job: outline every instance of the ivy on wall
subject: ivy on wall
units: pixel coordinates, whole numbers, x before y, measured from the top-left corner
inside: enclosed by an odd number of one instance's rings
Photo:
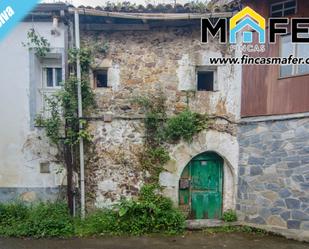
[[[82,138],[86,141],[90,141],[91,137],[87,130],[87,121],[78,117],[78,98],[77,94],[78,80],[75,76],[70,76],[64,83],[64,87],[51,96],[46,98],[46,107],[45,112],[38,115],[36,119],[36,125],[41,126],[45,128],[47,137],[56,145],[63,142],[72,146],[78,144],[79,139]],[[90,86],[88,79],[90,65],[92,61],[92,56],[88,48],[83,48],[79,50],[74,49],[69,51],[69,62],[73,71],[78,56],[80,57],[82,72],[82,78],[81,82],[83,111],[86,113],[91,111],[96,106],[95,101],[94,94]],[[79,130],[79,124],[82,123],[84,128],[83,130]]]
[[[195,135],[208,127],[208,116],[193,112],[187,108],[187,109],[172,117],[168,117],[166,111],[166,99],[163,93],[161,92],[155,96],[136,98],[134,101],[144,108],[145,114],[144,124],[145,126],[145,136],[144,147],[139,156],[141,168],[150,174],[149,181],[154,183],[158,182],[160,173],[163,171],[163,167],[170,159],[168,148],[169,144],[175,144],[182,140],[190,143]]]
[[[45,57],[48,52],[50,52],[50,44],[47,39],[42,36],[40,36],[32,27],[27,33],[27,37],[28,41],[26,43],[22,43],[23,46],[32,49],[34,49],[37,56],[41,57]]]
[[[35,125],[44,128],[51,143],[55,145],[58,149],[58,157],[66,167],[67,171],[68,193],[68,205],[72,214],[73,210],[73,194],[74,190],[73,179],[73,171],[78,171],[78,159],[79,157],[78,148],[79,141],[82,137],[86,143],[91,141],[92,138],[87,129],[88,125],[86,119],[79,118],[78,111],[78,97],[77,92],[79,81],[75,75],[76,69],[76,61],[79,57],[81,64],[81,70],[82,74],[81,85],[83,113],[87,116],[96,106],[94,95],[89,82],[89,73],[90,67],[93,61],[93,56],[91,48],[83,47],[80,49],[69,49],[69,73],[70,77],[62,84],[63,88],[50,96],[45,96],[44,101],[45,107],[42,113],[38,114],[35,119]],[[45,57],[50,50],[50,44],[45,38],[38,35],[33,28],[28,33],[28,42],[23,45],[31,49],[35,49],[36,56]],[[83,129],[80,129],[80,124],[82,124]]]

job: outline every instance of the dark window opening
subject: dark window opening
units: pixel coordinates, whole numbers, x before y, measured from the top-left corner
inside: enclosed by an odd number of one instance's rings
[[[53,68],[46,68],[46,79],[47,87],[53,87],[54,84],[53,79]]]
[[[284,5],[285,8],[292,8],[292,7],[296,8],[296,1],[289,1],[291,2],[286,2]]]
[[[214,91],[214,72],[212,71],[201,71],[197,73],[197,90],[200,91]]]
[[[107,71],[105,70],[103,71],[99,71],[95,72],[95,79],[96,87],[99,88],[106,88],[108,87],[107,80],[108,82]]]
[[[294,15],[295,13],[295,9],[289,9],[284,11],[284,16]]]
[[[297,7],[296,0],[286,0],[281,2],[272,4],[271,7],[271,16],[274,17],[281,17],[288,16],[296,14]]]

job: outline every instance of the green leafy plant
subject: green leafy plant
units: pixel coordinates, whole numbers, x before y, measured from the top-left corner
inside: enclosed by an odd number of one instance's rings
[[[183,139],[188,142],[192,141],[194,135],[207,128],[207,116],[196,113],[193,112],[188,109],[184,111],[167,120],[167,122],[165,130],[165,135],[169,141],[173,142],[177,142],[181,139]]]
[[[50,44],[47,39],[42,36],[41,36],[32,28],[27,32],[27,36],[28,40],[26,43],[22,43],[24,47],[27,47],[35,50],[36,55],[40,56],[41,57],[45,57],[48,52],[50,52]]]
[[[144,150],[144,154],[148,156],[147,157],[140,159],[144,161],[143,162],[144,169],[149,170],[152,165],[163,165],[169,161],[170,159],[169,154],[166,150],[165,148],[158,146],[160,147],[152,148],[147,148],[145,152]]]
[[[73,222],[69,214],[66,204],[61,202],[54,203],[41,203],[29,206],[21,203],[4,204],[0,204],[0,236],[23,237],[32,237],[36,238],[49,237],[65,237],[72,236],[74,232]]]
[[[68,54],[68,62],[72,65],[76,63],[78,57],[80,60],[80,61],[82,72],[88,79],[88,75],[85,75],[89,73],[89,68],[93,61],[93,58],[91,48],[87,47],[82,47],[79,49],[75,48],[69,49]]]
[[[140,194],[137,200],[123,200],[117,205],[115,210],[99,210],[86,217],[85,221],[79,222],[77,228],[77,232],[80,236],[99,235],[138,235],[155,233],[178,234],[183,232],[185,219],[183,215],[179,210],[174,208],[170,199],[166,198],[159,194],[159,190],[157,185],[151,185],[146,185],[141,189]]]
[[[87,124],[86,120],[80,119],[78,116],[78,98],[77,94],[78,80],[75,76],[72,76],[64,82],[63,88],[56,93],[46,99],[46,107],[45,112],[37,116],[36,120],[36,125],[45,127],[47,137],[55,144],[59,146],[63,141],[67,144],[72,145],[76,145],[81,137],[87,141],[91,141],[91,137],[87,130]],[[78,56],[80,57],[83,76],[81,83],[82,100],[83,110],[86,113],[91,111],[96,106],[93,92],[88,81],[88,76],[86,72],[88,72],[92,59],[90,49],[84,48],[79,50],[74,49],[69,51],[70,61],[73,67]],[[80,131],[80,123],[82,123],[84,129]]]
[[[169,154],[166,147],[164,143],[165,140],[164,135],[164,127],[167,117],[166,112],[166,108],[165,103],[166,99],[162,92],[159,92],[158,95],[154,95],[149,97],[142,97],[134,99],[133,102],[138,104],[144,109],[145,113],[144,126],[145,124],[145,134],[144,149],[140,152],[139,156],[139,160],[141,168],[146,171],[150,173],[149,182],[157,183],[159,176],[163,169],[163,165],[170,160]]]
[[[151,174],[149,180],[151,182],[157,182],[165,164],[170,160],[169,154],[167,148],[169,143],[176,143],[183,139],[188,142],[192,141],[194,135],[207,128],[208,120],[207,115],[204,115],[193,112],[188,109],[178,114],[171,117],[167,117],[166,110],[166,99],[163,93],[159,92],[158,94],[147,97],[136,98],[134,101],[144,108],[145,114],[144,122],[145,128],[145,136],[144,147],[139,156],[139,161],[142,168]]]
[[[45,129],[46,135],[49,138],[50,142],[58,148],[57,160],[62,161],[68,170],[68,177],[72,178],[74,168],[78,170],[78,160],[79,156],[77,147],[81,138],[85,141],[86,147],[92,139],[91,133],[87,130],[88,126],[87,120],[79,117],[78,110],[78,89],[79,81],[74,74],[76,71],[76,62],[77,58],[80,58],[81,64],[82,77],[80,82],[81,86],[83,114],[86,115],[92,112],[96,107],[95,98],[89,82],[89,69],[92,62],[92,58],[91,49],[86,47],[79,50],[73,49],[69,51],[69,67],[72,73],[70,77],[65,81],[62,88],[52,95],[45,98],[45,110],[35,118],[35,123],[36,125]],[[72,185],[67,187],[72,190]],[[71,211],[72,209],[72,205],[70,205]]]
[[[227,210],[227,211],[223,213],[223,215],[222,219],[226,222],[233,222],[237,221],[237,215],[235,211],[233,210]]]

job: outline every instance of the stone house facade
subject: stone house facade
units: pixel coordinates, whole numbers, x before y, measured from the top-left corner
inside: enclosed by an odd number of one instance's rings
[[[195,112],[208,115],[211,121],[209,127],[195,136],[191,142],[182,141],[168,146],[170,159],[158,178],[164,194],[172,199],[175,205],[195,214],[188,217],[195,219],[218,218],[229,209],[236,210],[241,222],[273,229],[279,229],[307,233],[309,229],[308,162],[308,113],[309,108],[307,74],[278,78],[279,68],[250,66],[210,65],[209,57],[241,57],[236,51],[214,39],[206,44],[201,44],[200,17],[231,17],[237,8],[231,4],[201,13],[187,5],[167,8],[163,6],[120,10],[82,7],[75,9],[63,6],[57,8],[66,12],[67,18],[60,19],[59,36],[49,30],[53,23],[40,20],[35,26],[51,43],[53,49],[50,60],[62,58],[56,68],[62,68],[62,79],[66,77],[66,50],[74,45],[73,28],[73,12],[78,11],[80,19],[81,44],[95,50],[94,62],[89,73],[90,83],[93,88],[98,106],[87,119],[90,123],[89,130],[93,136],[92,153],[86,155],[86,191],[88,208],[101,207],[110,207],[123,197],[134,198],[147,178],[147,173],[139,168],[139,152],[144,147],[145,131],[144,123],[145,112],[134,100],[141,97],[155,98],[162,95],[166,97],[167,114],[170,118],[188,108]],[[33,127],[32,120],[42,101],[38,91],[43,81],[40,62],[23,49],[23,66],[28,69],[20,76],[29,79],[19,97],[24,101],[15,106],[19,119],[12,119],[9,111],[2,111],[11,123],[23,123],[24,127],[3,126],[9,138],[1,140],[3,154],[0,158],[1,178],[0,182],[1,202],[21,197],[28,201],[55,199],[62,185],[66,185],[64,174],[56,174],[57,168],[61,167],[55,158],[55,148],[49,147],[42,130]],[[267,17],[271,15],[264,11],[272,9],[265,0],[261,6],[250,0],[241,2]],[[5,52],[12,40],[19,36],[21,43],[26,37],[26,32],[13,32],[9,38],[0,44],[0,50]],[[15,64],[9,63],[0,68],[6,82],[12,77],[8,73]],[[296,12],[309,9],[304,1],[298,1]],[[279,54],[279,47],[269,47],[267,56]],[[26,22],[18,28],[24,31],[34,25]],[[6,88],[5,95],[12,97],[13,92]],[[215,186],[212,194],[205,190],[210,186]],[[274,1],[270,4],[280,5],[282,1]],[[207,203],[217,203],[210,208]],[[230,4],[238,1],[225,1]],[[46,164],[50,170],[45,172]],[[56,13],[54,9],[50,18]],[[21,78],[13,78],[17,82]]]
[[[195,136],[191,143],[182,142],[168,146],[171,159],[164,168],[159,178],[160,185],[164,188],[164,194],[172,199],[178,207],[180,196],[179,182],[185,168],[196,156],[210,152],[214,153],[223,160],[223,191],[221,213],[229,209],[235,209],[236,200],[238,169],[238,143],[236,134],[237,128],[236,124],[240,117],[241,71],[241,66],[211,66],[208,59],[210,56],[221,57],[229,55],[235,56],[232,51],[215,40],[208,44],[200,44],[200,19],[192,20],[185,14],[167,14],[146,21],[142,19],[152,16],[146,14],[141,17],[136,17],[132,26],[132,20],[125,15],[113,18],[107,17],[102,17],[103,11],[86,10],[85,17],[81,16],[81,41],[85,46],[93,47],[97,44],[108,44],[109,50],[103,54],[97,53],[91,75],[98,106],[98,113],[94,116],[89,118],[91,122],[90,127],[95,143],[96,158],[95,167],[88,166],[88,193],[96,193],[91,198],[96,207],[106,207],[118,201],[124,196],[135,196],[144,182],[145,175],[138,167],[138,151],[143,147],[144,133],[144,120],[145,114],[141,108],[131,101],[138,97],[165,95],[168,116],[172,116],[188,108],[193,111],[203,114],[208,114],[212,120],[211,127]],[[214,73],[213,90],[207,91],[198,89],[198,75],[203,72],[210,72]],[[91,24],[100,22],[112,22],[114,30],[105,30],[104,25],[100,28]],[[103,87],[98,83],[102,74],[106,74],[106,83]],[[168,23],[162,19],[169,17]]]

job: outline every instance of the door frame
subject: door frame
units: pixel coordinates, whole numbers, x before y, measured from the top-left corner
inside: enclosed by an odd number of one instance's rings
[[[215,158],[220,159],[222,165],[221,168],[221,216],[223,215],[224,199],[224,168],[225,164],[224,159],[217,153],[212,151],[208,151],[199,154],[192,158],[187,164],[184,168],[179,180],[179,184],[182,177],[183,173],[188,167],[188,175],[189,185],[188,192],[189,196],[188,203],[189,209],[188,218],[196,220],[193,216],[192,209],[192,187],[191,180],[192,182],[191,173],[191,168],[193,164],[191,163],[194,161],[207,161],[207,159],[205,159],[205,155],[207,157],[208,155],[208,160],[212,157],[217,157]],[[178,191],[179,199],[178,197],[178,202],[179,206],[181,205],[180,200],[181,195],[180,194],[180,187],[179,187]]]

